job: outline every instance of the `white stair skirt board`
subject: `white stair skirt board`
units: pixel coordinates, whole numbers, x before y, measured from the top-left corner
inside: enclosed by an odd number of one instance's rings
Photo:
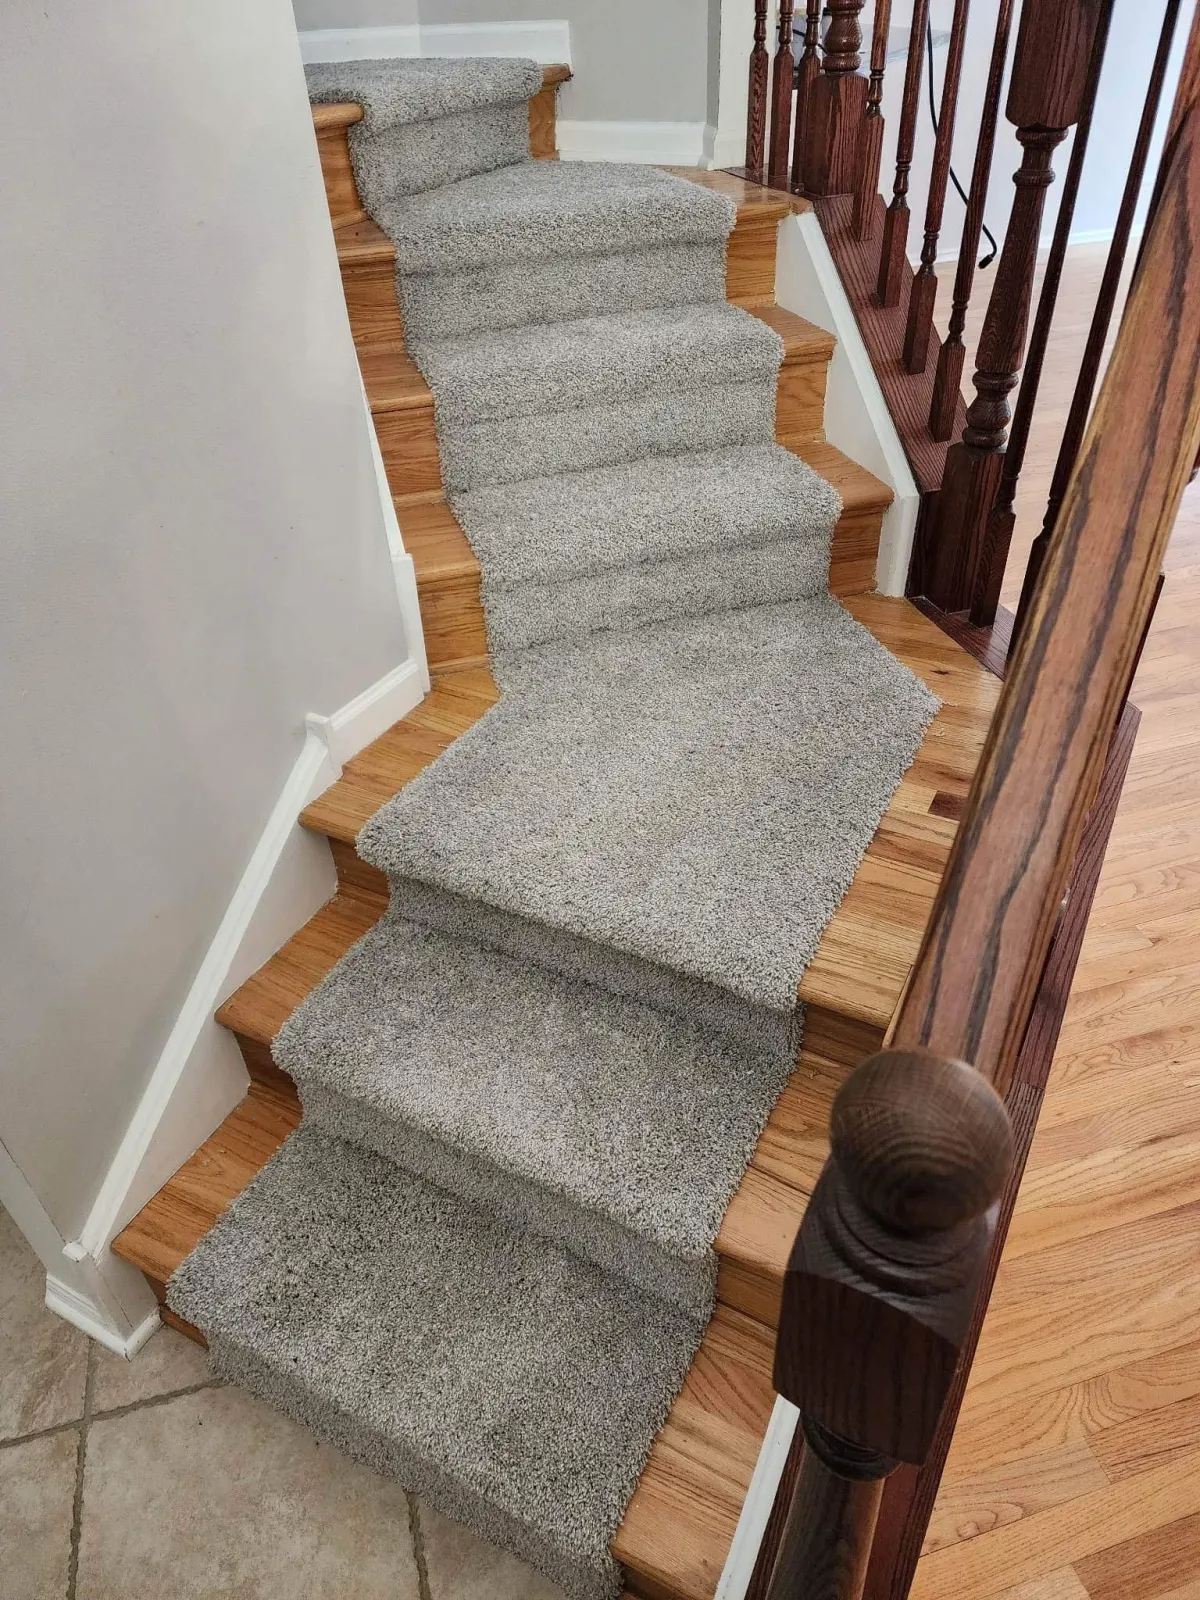
[[[563,20],[427,25],[423,24],[339,29],[301,30],[299,36],[304,63],[421,56],[438,57],[501,56],[530,58],[544,64],[571,65],[569,23]]]
[[[825,412],[825,430],[828,441],[892,487],[895,497],[884,518],[876,574],[878,591],[894,596],[904,593],[919,507],[919,493],[848,299],[815,213],[789,217],[780,225],[776,277],[776,302],[835,335],[837,342],[830,365]]]
[[[366,392],[360,376],[360,390],[385,532],[387,538],[408,655],[417,665],[423,694],[431,687],[414,564],[411,556],[405,550],[391,489],[389,485]],[[336,756],[337,761],[346,760],[347,756]]]
[[[421,661],[412,656],[345,707],[328,716],[309,715],[305,742],[200,968],[96,1198],[77,1244],[66,1246],[106,1274],[115,1262],[109,1242],[215,1130],[245,1094],[248,1077],[236,1041],[213,1017],[222,1002],[283,945],[336,892],[336,873],[327,843],[299,826],[299,812],[341,775],[341,765],[423,700],[429,679]],[[53,1308],[69,1314],[66,1297],[58,1297]]]
[[[725,1565],[713,1600],[745,1600],[800,1416],[799,1409],[778,1394],[738,1521]]]
[[[0,1203],[38,1256],[47,1273],[46,1306],[114,1352],[129,1358],[143,1344],[159,1323],[158,1307],[143,1274],[110,1254],[103,1267],[75,1246],[67,1244],[5,1144],[0,1143]]]
[[[703,122],[572,121],[560,119],[557,124],[557,140],[560,158],[566,160],[603,160],[712,168],[716,130]]]

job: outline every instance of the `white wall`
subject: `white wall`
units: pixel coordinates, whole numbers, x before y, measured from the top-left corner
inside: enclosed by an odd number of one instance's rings
[[[333,712],[406,656],[371,453],[288,0],[107,0],[103,6],[44,0],[0,9],[0,234],[0,294],[6,402],[0,413],[0,642],[0,971],[0,1137],[56,1229],[75,1239],[200,962],[303,743],[305,712]]]

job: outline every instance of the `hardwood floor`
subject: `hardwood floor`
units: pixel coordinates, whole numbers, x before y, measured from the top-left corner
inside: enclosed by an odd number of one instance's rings
[[[1133,692],[1143,717],[1018,1206],[916,1582],[912,1600],[1000,1596],[1007,1600],[1194,1600],[1200,1597],[1200,807],[1200,489],[1188,490],[1169,552],[1165,588]],[[1028,545],[1036,532],[1105,250],[1089,246],[1071,251],[1018,506],[1018,527],[1005,584],[1005,604],[1015,604]]]

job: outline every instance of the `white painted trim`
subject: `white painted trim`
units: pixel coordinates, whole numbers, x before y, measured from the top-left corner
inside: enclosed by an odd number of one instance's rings
[[[360,388],[381,508],[392,564],[393,576],[402,618],[406,647],[417,666],[423,691],[428,693],[430,680],[414,563],[411,556],[405,550],[394,502],[364,386],[360,375]]]
[[[375,27],[300,30],[298,35],[303,63],[309,63],[420,56],[422,52],[419,24]]]
[[[557,139],[560,157],[565,160],[607,160],[664,165],[706,166],[711,164],[715,131],[703,122],[647,122],[558,120]]]
[[[131,1360],[160,1325],[160,1313],[156,1303],[126,1337],[122,1337],[102,1314],[93,1300],[59,1278],[47,1273],[45,1303],[48,1308],[114,1353]]]
[[[903,595],[915,532],[919,501],[919,493],[849,302],[815,214],[790,217],[780,224],[776,279],[776,302],[836,335],[837,344],[830,364],[825,414],[827,440],[892,487],[895,498],[884,518],[876,577],[877,587],[883,594]]]
[[[0,1143],[0,1203],[39,1257],[47,1273],[46,1305],[113,1351],[128,1356],[145,1341],[159,1321],[158,1309],[143,1275],[127,1264],[112,1257],[107,1271],[64,1240],[6,1146]]]
[[[332,716],[312,719],[304,744],[203,961],[105,1178],[80,1236],[79,1251],[103,1263],[110,1240],[214,1130],[244,1095],[247,1077],[234,1037],[214,1021],[220,1004],[336,892],[336,876],[327,843],[298,826],[299,812],[340,775],[341,763],[418,704],[426,691],[419,662],[410,659]]]
[[[744,1600],[754,1569],[799,1419],[799,1410],[782,1396],[776,1396],[775,1405],[762,1442],[753,1475],[744,1501],[724,1568],[713,1600]]]
[[[421,670],[418,662],[412,657],[329,717],[310,712],[305,718],[307,730],[318,737],[327,751],[333,766],[340,771],[342,765],[412,710],[423,698],[427,685],[421,684]]]
[[[438,56],[448,57],[493,56],[530,58],[543,64],[571,65],[570,25],[565,19],[492,23],[422,24],[299,31],[302,60],[306,63],[399,57]]]
[[[421,24],[421,53],[426,56],[462,57],[471,56],[498,56],[530,58],[542,64],[572,65],[570,28],[568,20],[531,20],[496,23]]]

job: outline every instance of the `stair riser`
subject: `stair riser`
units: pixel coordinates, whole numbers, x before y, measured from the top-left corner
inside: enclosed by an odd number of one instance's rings
[[[317,131],[317,141],[323,179],[332,222],[335,227],[363,220],[367,216],[356,186],[349,150],[349,128],[342,126]],[[534,158],[557,159],[556,132],[556,107],[557,85],[546,86],[530,99],[529,109],[530,147]]]
[[[323,1088],[301,1088],[307,1126],[371,1151],[483,1209],[518,1230],[538,1233],[661,1299],[669,1300],[691,1314],[707,1317],[713,1301],[712,1259],[688,1262],[655,1247],[639,1235],[525,1178],[512,1178],[490,1162],[465,1154],[403,1122],[382,1119],[377,1111]],[[756,1285],[759,1300],[770,1298],[777,1286]]]
[[[479,666],[486,660],[487,636],[478,575],[471,578],[418,578],[418,592],[429,664],[434,671],[456,671]],[[830,589],[835,595],[844,596],[867,592],[874,588],[878,546],[883,512],[876,509],[843,514],[834,531],[830,569]]]
[[[403,342],[403,330],[396,297],[394,260],[381,253],[378,259],[356,264],[342,263],[343,287],[355,341],[359,346],[385,342]],[[729,240],[726,263],[726,299],[751,308],[773,304],[778,223],[738,218]]]
[[[428,493],[442,488],[440,461],[431,395],[428,404],[397,409],[374,409],[373,418],[390,487],[396,496]],[[828,362],[799,356],[785,361],[779,372],[776,403],[776,437],[791,446],[822,438]],[[383,318],[374,314],[373,326],[381,328],[386,325]]]

